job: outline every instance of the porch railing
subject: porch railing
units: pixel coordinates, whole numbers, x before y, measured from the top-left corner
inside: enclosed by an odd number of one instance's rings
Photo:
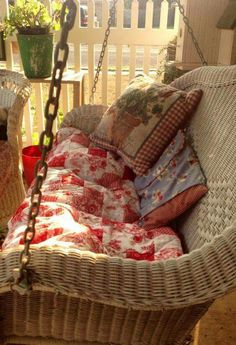
[[[142,71],[147,74],[155,74],[158,68],[160,68],[163,58],[163,49],[177,34],[179,22],[179,14],[176,10],[173,26],[169,29],[167,25],[168,21],[169,3],[167,0],[163,0],[161,4],[158,28],[154,26],[156,8],[154,8],[155,1],[148,0],[146,4],[145,19],[143,27],[139,27],[139,0],[133,0],[129,11],[130,19],[130,25],[124,22],[124,14],[128,10],[124,10],[124,1],[118,1],[117,5],[116,22],[111,29],[107,51],[105,55],[102,70],[95,101],[97,103],[110,104],[114,99],[118,97],[129,80],[134,77],[137,70]],[[102,15],[100,23],[95,22],[95,12],[98,5],[96,0],[87,0],[88,12],[88,25],[85,27],[80,25],[80,2],[76,1],[77,7],[77,16],[74,27],[69,36],[70,50],[70,56],[68,65],[68,69],[78,72],[82,70],[86,72],[85,89],[85,102],[89,102],[89,90],[91,90],[101,45],[107,25],[111,1],[105,0],[99,2],[102,3]],[[47,96],[47,86],[41,83],[33,84],[33,91],[32,96],[25,109],[22,132],[23,134],[23,144],[28,145],[37,141],[38,136],[44,125],[44,103]],[[5,64],[1,63],[1,67],[13,70],[22,70],[19,54],[15,53],[16,41],[16,37],[6,40],[5,44],[7,60]],[[61,113],[64,114],[72,108],[71,86],[67,85],[63,85],[61,99]],[[8,0],[0,0],[1,15],[2,19],[8,12]],[[50,0],[44,1],[45,5],[50,6]],[[60,33],[56,33],[55,41],[57,41]]]

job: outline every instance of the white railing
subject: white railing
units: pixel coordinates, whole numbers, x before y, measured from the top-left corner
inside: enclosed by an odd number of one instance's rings
[[[138,23],[139,9],[139,0],[133,0],[130,11],[131,27],[124,27],[124,2],[119,0],[117,4],[116,21],[116,25],[111,28],[109,42],[103,63],[101,77],[98,85],[95,102],[97,103],[110,104],[114,99],[118,97],[129,80],[134,77],[137,70],[140,70],[148,74],[156,73],[161,64],[163,57],[163,49],[177,34],[179,22],[179,15],[177,10],[175,14],[174,26],[171,28],[167,28],[167,24],[169,5],[167,0],[162,1],[160,15],[160,23],[159,27],[153,27],[153,14],[155,14],[154,4],[152,0],[148,0],[146,4],[145,26],[140,28]],[[99,54],[99,50],[103,41],[108,20],[111,2],[107,0],[102,0],[102,17],[99,26],[94,19],[96,6],[96,0],[87,0],[88,12],[88,24],[85,28],[80,26],[80,6],[79,1],[76,2],[77,6],[77,15],[74,27],[69,36],[68,40],[70,44],[70,55],[68,68],[76,72],[83,70],[87,72],[85,83],[85,102],[89,102],[89,90],[91,90]],[[44,84],[38,83],[33,85],[34,89],[32,96],[25,109],[23,128],[24,126],[24,136],[23,141],[25,146],[31,144],[33,139],[42,128],[44,123],[43,113],[45,97],[47,99],[47,89]],[[21,64],[19,55],[14,53],[16,38],[14,37],[5,41],[7,59],[5,67],[11,70],[21,70]],[[61,109],[64,114],[72,108],[71,93],[70,85],[63,85],[61,99]],[[8,0],[0,0],[0,5],[1,11],[0,16],[4,17],[8,12]],[[56,33],[56,40],[57,42],[60,33]],[[44,3],[49,5],[50,1],[48,0]]]

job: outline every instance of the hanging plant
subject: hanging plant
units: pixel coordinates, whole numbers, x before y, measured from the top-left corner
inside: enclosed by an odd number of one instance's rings
[[[18,0],[18,1],[16,6],[9,5],[9,16],[4,18],[4,28],[5,38],[17,32],[21,34],[39,34],[48,33],[52,30],[59,30],[60,26],[60,13],[62,4],[61,0],[56,0],[52,1],[52,13],[50,14],[47,8],[44,4],[38,0]]]
[[[51,14],[47,7],[39,0],[18,0],[16,6],[9,6],[9,16],[4,19],[4,30],[5,38],[15,33],[17,38],[22,62],[25,74],[29,78],[43,78],[51,76],[52,66],[53,42],[53,31],[60,29],[60,14],[62,6],[62,0],[55,0],[51,2]]]

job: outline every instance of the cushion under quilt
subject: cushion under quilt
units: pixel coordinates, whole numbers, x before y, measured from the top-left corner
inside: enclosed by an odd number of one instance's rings
[[[36,235],[33,241],[33,247],[48,246],[52,247],[73,248],[127,258],[131,258],[139,260],[157,260],[180,256],[182,252],[180,240],[173,230],[169,227],[154,228],[148,231],[138,225],[138,220],[140,216],[139,205],[139,200],[134,187],[132,171],[126,167],[121,158],[114,154],[93,146],[87,136],[77,129],[70,127],[59,129],[55,145],[48,158],[48,174],[42,188],[42,199],[39,213],[36,224]],[[27,217],[30,199],[30,189],[26,198],[9,222],[9,232],[2,249],[14,248],[23,244],[22,236],[27,223]]]

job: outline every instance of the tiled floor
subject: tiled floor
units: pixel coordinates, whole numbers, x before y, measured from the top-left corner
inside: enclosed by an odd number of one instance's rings
[[[202,319],[196,328],[195,334],[194,345],[236,345],[236,292],[230,294],[225,297],[215,301],[206,314]]]

